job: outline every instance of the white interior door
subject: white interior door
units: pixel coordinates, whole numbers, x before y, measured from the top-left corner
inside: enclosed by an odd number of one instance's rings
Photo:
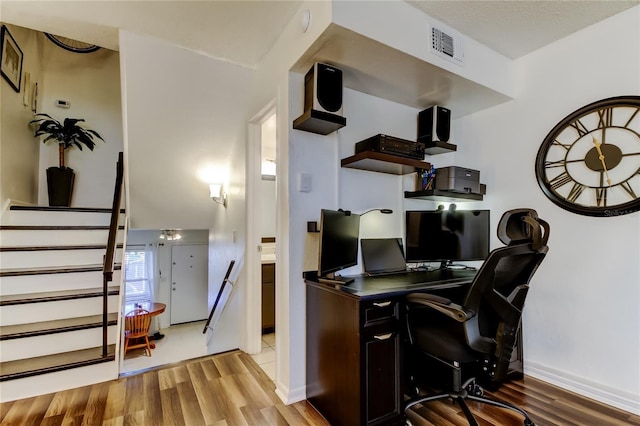
[[[207,295],[208,279],[208,245],[173,245],[172,250],[172,266],[171,270],[172,284],[170,314],[172,324],[176,324],[206,319],[208,315]]]

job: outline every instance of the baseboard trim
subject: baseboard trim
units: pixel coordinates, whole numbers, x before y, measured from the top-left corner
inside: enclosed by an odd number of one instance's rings
[[[640,416],[640,396],[627,392],[622,391],[558,370],[533,362],[525,362],[525,374],[555,385],[603,403]]]
[[[278,397],[287,405],[302,401],[306,399],[306,387],[304,386],[298,388],[293,391],[276,383],[276,388],[275,392]]]

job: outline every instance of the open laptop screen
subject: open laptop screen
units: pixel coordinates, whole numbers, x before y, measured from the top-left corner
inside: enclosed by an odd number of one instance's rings
[[[378,238],[376,239],[361,239],[361,249],[364,268],[365,272],[371,274],[377,274],[406,271],[406,263],[404,255],[402,240],[401,238]]]

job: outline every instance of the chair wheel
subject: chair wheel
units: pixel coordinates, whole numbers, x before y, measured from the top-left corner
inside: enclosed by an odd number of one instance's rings
[[[466,391],[470,394],[474,396],[483,396],[484,392],[483,388],[481,386],[474,382],[472,382],[466,387]]]
[[[533,421],[529,419],[525,419],[524,422],[524,426],[535,426],[534,422]]]

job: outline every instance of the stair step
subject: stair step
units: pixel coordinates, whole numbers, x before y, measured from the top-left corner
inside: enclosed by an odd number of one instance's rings
[[[79,290],[75,290],[52,292],[33,293],[16,295],[8,295],[0,296],[0,306],[6,306],[26,304],[78,299],[98,297],[103,296],[103,289],[101,288],[91,288]],[[119,286],[112,286],[108,288],[108,295],[110,296],[119,294]]]
[[[89,208],[44,207],[34,206],[22,207],[24,206],[11,206],[6,225],[100,225],[105,226],[110,224],[111,214],[111,209]],[[118,219],[119,223],[124,223],[125,211],[121,210],[120,214]]]
[[[26,275],[21,275],[5,276],[0,278],[0,296],[34,293],[46,291],[54,291],[79,290],[92,287],[101,286],[103,282],[102,266],[92,271],[85,272]],[[115,270],[113,276],[113,280],[109,285],[121,282],[122,270]]]
[[[24,251],[28,252],[33,251],[43,251],[66,250],[97,250],[101,249],[106,250],[106,244],[101,245],[97,244],[95,245],[68,245],[46,246],[26,246],[4,247],[0,247],[0,252],[20,252]],[[123,248],[123,244],[117,244],[115,248]]]
[[[72,207],[50,206],[20,206],[17,205],[9,207],[11,211],[34,211],[57,212],[82,212],[105,213],[111,213],[112,208],[79,207]],[[125,209],[121,209],[119,213],[125,213]]]
[[[15,269],[51,267],[57,267],[61,265],[69,267],[99,264],[104,262],[104,257],[106,253],[106,246],[78,245],[73,246],[53,246],[49,248],[44,246],[6,247],[0,250],[0,264],[3,268],[8,267]],[[123,255],[123,245],[119,244],[120,247],[115,249],[114,254],[114,258],[116,262],[121,262]]]
[[[109,226],[86,226],[30,225],[0,225],[0,235],[3,247],[25,247],[38,246],[61,245],[60,242],[63,241],[68,245],[84,245],[105,244],[108,238],[109,230]],[[119,226],[118,230],[116,243],[123,243],[124,238],[124,226]]]
[[[10,230],[33,231],[56,230],[108,230],[110,226],[96,225],[1,225],[0,230]],[[124,230],[124,226],[121,225],[117,228],[120,230]]]
[[[23,378],[91,365],[115,360],[115,345],[109,345],[107,348],[107,356],[102,358],[102,347],[97,347],[75,351],[24,359],[0,363],[0,382],[10,380]]]
[[[7,340],[45,335],[86,329],[93,328],[102,327],[102,315],[89,316],[42,322],[23,324],[8,326],[0,326],[0,340]],[[118,313],[109,313],[107,319],[109,326],[117,325]]]
[[[77,267],[66,267],[43,268],[21,269],[8,269],[0,270],[0,277],[22,276],[27,275],[37,275],[56,274],[69,273],[92,272],[103,271],[103,264],[98,265],[88,265]],[[121,264],[114,264],[114,270],[121,270]]]

